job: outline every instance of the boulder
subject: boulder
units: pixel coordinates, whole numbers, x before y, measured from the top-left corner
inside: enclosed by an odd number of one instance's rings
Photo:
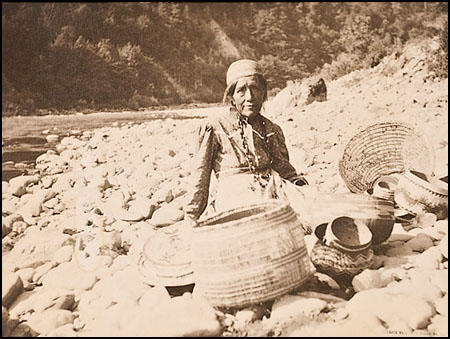
[[[42,335],[45,335],[58,328],[64,325],[73,323],[74,317],[71,311],[58,309],[51,309],[43,311],[42,313],[35,313],[29,318],[28,323],[31,329]]]
[[[13,272],[7,271],[2,271],[2,305],[8,308],[14,301],[23,291],[23,284],[22,280],[19,275]]]
[[[346,308],[354,322],[358,322],[360,318],[363,319],[369,315],[373,315],[384,323],[387,328],[393,330],[400,329],[422,329],[427,327],[431,318],[435,313],[434,307],[430,305],[427,301],[413,294],[406,294],[395,292],[389,292],[388,288],[381,288],[362,291],[354,295],[346,304]]]
[[[35,268],[39,266],[44,262],[51,261],[54,254],[58,249],[62,247],[64,243],[70,239],[70,236],[62,233],[56,229],[47,227],[42,230],[35,226],[29,226],[25,232],[23,237],[17,242],[11,252],[2,258],[2,263],[13,270],[22,268],[31,267]]]
[[[60,289],[64,288],[70,290],[87,290],[93,287],[97,280],[96,277],[95,272],[91,271],[84,270],[76,261],[72,261],[63,263],[49,271],[42,279],[42,283],[45,288],[49,288]]]
[[[418,268],[426,269],[430,270],[439,269],[440,264],[442,260],[442,253],[440,249],[436,247],[431,247],[419,255],[413,256],[409,260]]]
[[[314,298],[306,298],[302,296],[286,295],[279,299],[274,302],[270,318],[273,322],[277,322],[282,323],[287,322],[291,319],[301,316],[311,317],[318,314],[327,306],[326,302],[320,299]]]
[[[422,252],[426,250],[434,245],[433,242],[432,238],[428,235],[423,233],[419,233],[417,236],[406,242],[406,243],[413,251]]]
[[[12,178],[9,182],[9,193],[19,197],[26,193],[26,188],[31,184],[36,184],[39,180],[39,176],[37,175],[24,175]]]
[[[150,221],[151,224],[157,227],[161,227],[171,225],[179,221],[183,220],[184,216],[184,212],[180,208],[179,204],[163,204],[159,209],[155,210]]]

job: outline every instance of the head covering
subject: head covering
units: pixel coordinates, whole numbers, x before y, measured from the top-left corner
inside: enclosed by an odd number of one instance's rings
[[[255,61],[247,59],[242,59],[232,63],[229,67],[226,76],[226,82],[227,86],[233,83],[240,78],[244,77],[258,74],[263,75],[261,70],[259,66]]]
[[[227,86],[224,94],[223,101],[226,102],[230,89],[236,82],[239,79],[243,77],[255,75],[259,75],[263,76],[262,70],[257,62],[249,59],[243,59],[233,62],[229,67],[226,76],[226,84]]]

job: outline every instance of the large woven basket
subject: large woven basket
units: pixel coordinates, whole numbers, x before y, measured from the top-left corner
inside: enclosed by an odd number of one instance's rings
[[[196,290],[203,294],[214,307],[242,307],[270,300],[280,296],[302,285],[311,275],[310,265],[301,225],[290,205],[277,201],[270,201],[265,203],[258,204],[223,212],[203,220],[193,229],[192,248],[192,260],[196,285]]]
[[[394,173],[402,173],[406,170],[411,169],[416,170],[431,175],[434,170],[435,161],[434,156],[434,152],[432,148],[422,135],[413,128],[402,122],[381,122],[369,126],[356,133],[349,141],[344,149],[343,154],[339,162],[339,172],[345,183],[351,192],[360,193],[372,188],[375,181],[382,176]]]

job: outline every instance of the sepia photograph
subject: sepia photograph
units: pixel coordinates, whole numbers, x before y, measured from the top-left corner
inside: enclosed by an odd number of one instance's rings
[[[3,1],[2,6],[2,337],[448,337],[448,2],[33,2]]]

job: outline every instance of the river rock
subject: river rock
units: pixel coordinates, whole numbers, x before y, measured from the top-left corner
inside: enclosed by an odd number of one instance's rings
[[[42,279],[42,283],[45,288],[50,288],[59,289],[63,288],[71,290],[87,290],[93,287],[96,282],[96,277],[95,272],[87,271],[82,269],[76,262],[72,261],[63,263],[49,271]]]
[[[384,287],[387,285],[387,282],[383,280],[381,273],[377,270],[372,270],[366,269],[352,279],[352,285],[356,293],[365,290]]]
[[[448,234],[448,219],[444,219],[446,220],[439,220],[434,224],[434,228],[440,233],[444,234],[444,235]]]
[[[74,326],[72,323],[68,323],[66,324],[61,326],[47,333],[47,336],[50,337],[74,337],[78,336],[76,331],[74,330]]]
[[[66,234],[61,234],[61,232],[56,229],[48,227],[41,230],[35,226],[29,226],[24,234],[24,237],[19,240],[9,254],[3,257],[2,260],[3,265],[9,267],[14,270],[15,269],[30,267],[36,268],[46,261],[51,261],[54,254],[70,237]]]
[[[53,257],[52,262],[56,264],[60,264],[65,262],[69,262],[72,258],[73,250],[74,252],[73,246],[67,245],[69,246],[64,246],[59,249],[55,252]]]
[[[441,298],[434,301],[434,305],[437,312],[442,315],[448,317],[448,294],[445,295],[445,296]]]
[[[434,245],[432,239],[429,235],[421,233],[417,235],[417,236],[410,240],[405,243],[414,251],[421,252],[422,252],[431,247]]]
[[[184,212],[180,209],[178,204],[163,204],[160,208],[155,210],[149,222],[156,227],[161,227],[171,225],[179,221],[183,220],[184,216]]]
[[[441,250],[436,247],[431,247],[422,253],[422,254],[411,257],[410,261],[418,268],[434,270],[432,269],[439,269],[439,266],[442,260],[442,255]]]
[[[413,238],[414,236],[405,231],[400,223],[394,223],[393,229],[390,236],[387,241],[389,242],[400,241],[407,241]]]
[[[14,222],[23,221],[23,217],[19,214],[11,214],[13,215],[6,216],[2,216],[2,238],[8,234],[12,230]]]
[[[281,323],[286,322],[290,319],[302,316],[310,317],[319,314],[328,304],[324,301],[319,299],[313,298],[307,298],[300,296],[289,295],[285,295],[279,299],[273,304],[270,318],[273,322],[277,322]]]
[[[18,207],[18,204],[20,201],[17,197],[13,196],[8,196],[4,198],[2,198],[2,216],[6,215],[15,214],[16,211]]]
[[[38,182],[39,180],[39,176],[35,175],[23,175],[16,177],[12,178],[9,182],[9,193],[19,197],[26,193],[26,189],[30,184],[34,184]]]
[[[138,301],[139,305],[145,308],[148,308],[153,307],[156,305],[160,305],[164,303],[167,303],[171,301],[171,298],[166,288],[162,286],[156,286],[148,290],[140,297]]]
[[[447,337],[448,337],[448,316],[439,315],[435,315],[431,320],[431,324],[427,327],[427,329],[432,336]]]
[[[389,292],[388,288],[381,288],[362,291],[354,295],[346,304],[346,308],[352,318],[356,323],[360,318],[364,318],[368,314],[372,314],[385,323],[388,329],[398,329],[398,327],[406,326],[412,329],[419,329],[426,328],[430,321],[430,319],[435,313],[434,307],[423,299],[412,294],[404,294],[396,292]]]
[[[447,259],[448,259],[448,235],[444,235],[446,236],[442,239],[437,247],[441,252],[442,256]]]
[[[411,280],[403,280],[399,282],[392,282],[386,287],[386,291],[388,291],[391,293],[395,293],[413,295],[420,297],[426,301],[431,302],[439,298],[441,298],[442,294],[441,290],[436,286],[431,283],[427,277],[422,275],[421,277],[417,277]]]
[[[23,284],[22,280],[18,274],[8,271],[2,269],[2,305],[8,308],[14,301],[23,291]]]
[[[57,328],[66,324],[73,323],[74,317],[71,311],[58,309],[51,309],[43,311],[42,313],[34,313],[28,321],[28,325],[35,331],[42,335],[46,335]]]
[[[54,264],[50,262],[46,262],[46,263],[36,268],[35,273],[32,280],[36,283],[40,283],[41,278],[51,270],[54,266]]]

